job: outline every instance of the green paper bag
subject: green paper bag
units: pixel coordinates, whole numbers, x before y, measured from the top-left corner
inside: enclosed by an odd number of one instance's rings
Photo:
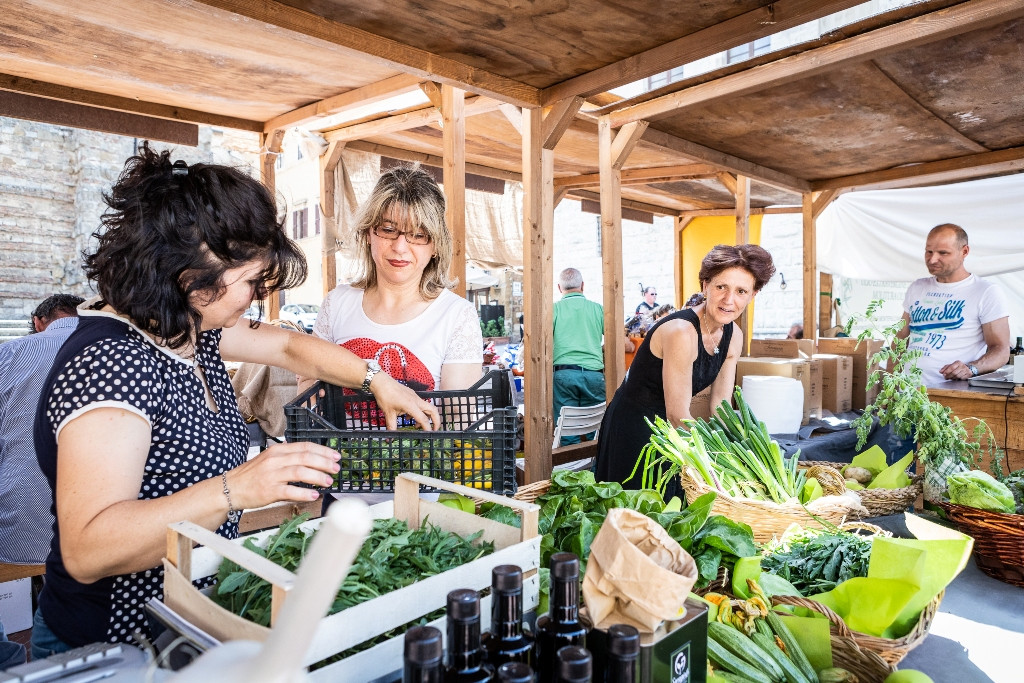
[[[902,488],[910,485],[911,479],[906,473],[906,469],[910,464],[915,454],[911,452],[892,465],[888,467],[874,477],[867,487],[869,489],[893,489]]]
[[[891,579],[864,577],[855,577],[843,582],[831,591],[811,596],[810,598],[830,608],[839,615],[852,630],[871,635],[882,636],[904,610],[913,596],[918,592],[920,586],[906,581]]]
[[[786,616],[782,618],[816,672],[833,666],[830,631],[830,621],[826,618],[791,616]]]
[[[777,595],[786,595],[802,597],[801,593],[787,580],[774,574],[763,571],[760,564],[761,555],[739,558],[735,562],[732,574],[732,591],[734,595],[743,599],[750,598],[750,592],[746,582],[748,578],[757,582],[762,589],[769,597]]]

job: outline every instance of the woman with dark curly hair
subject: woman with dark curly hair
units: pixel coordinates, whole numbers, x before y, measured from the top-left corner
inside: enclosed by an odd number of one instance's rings
[[[660,318],[648,331],[634,358],[626,377],[606,411],[600,433],[596,470],[597,480],[622,482],[625,487],[640,488],[640,474],[628,480],[642,449],[650,440],[651,430],[645,421],[658,415],[679,427],[691,418],[690,405],[693,396],[710,386],[712,406],[731,397],[735,381],[736,361],[743,349],[743,332],[734,322],[776,271],[770,254],[758,245],[745,244],[738,246],[717,245],[704,257],[699,275],[704,301],[692,308],[686,308]],[[667,488],[667,498],[680,490],[677,485]]]
[[[80,307],[80,325],[63,346],[47,379],[34,426],[39,463],[54,493],[56,518],[45,583],[33,625],[33,659],[94,642],[130,642],[134,632],[149,636],[145,604],[161,594],[167,524],[187,519],[229,538],[236,536],[240,511],[282,501],[313,501],[318,490],[294,485],[329,486],[338,467],[336,451],[309,443],[280,443],[247,461],[249,437],[224,366],[223,359],[274,365],[339,384],[371,391],[393,429],[399,414],[407,414],[426,429],[439,420],[435,409],[386,375],[369,371],[366,362],[336,345],[260,323],[237,324],[251,302],[302,282],[307,274],[304,257],[282,230],[272,196],[256,179],[229,167],[176,161],[145,146],[128,163],[109,195],[96,250],[85,257],[85,269],[99,296]]]

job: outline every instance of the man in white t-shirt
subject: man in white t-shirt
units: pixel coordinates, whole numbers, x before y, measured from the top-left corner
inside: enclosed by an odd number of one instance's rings
[[[964,266],[964,261],[969,252],[968,236],[962,228],[953,224],[941,224],[930,231],[926,241],[925,262],[932,277],[918,279],[909,286],[904,301],[904,326],[897,336],[902,339],[909,336],[908,349],[920,350],[923,356],[917,360],[926,386],[933,387],[947,380],[963,380],[999,369],[1009,360],[1009,336],[1008,305],[998,287],[968,272]]]

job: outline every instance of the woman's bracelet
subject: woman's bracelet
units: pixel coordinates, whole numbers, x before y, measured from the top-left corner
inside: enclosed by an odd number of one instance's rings
[[[238,523],[243,512],[234,508],[228,486],[226,472],[222,472],[221,475],[223,487],[223,493],[228,503],[229,508],[227,517],[228,521],[234,524]]]

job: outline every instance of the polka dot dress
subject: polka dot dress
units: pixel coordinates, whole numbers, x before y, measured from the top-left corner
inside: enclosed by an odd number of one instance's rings
[[[124,334],[105,338],[81,349],[54,378],[45,418],[56,432],[66,421],[91,408],[117,406],[142,416],[151,424],[151,441],[138,499],[150,499],[169,495],[240,465],[247,457],[248,435],[219,351],[220,329],[202,334],[195,357],[218,409],[214,410],[208,405],[205,388],[195,366],[159,347],[133,327],[118,325]],[[87,585],[78,583],[63,571],[48,572],[47,590],[53,589],[42,613],[49,627],[68,644],[79,645],[70,640],[131,642],[135,630],[149,636],[145,606],[150,599],[162,597],[163,569],[158,567],[142,572],[117,576]],[[227,522],[216,531],[227,538],[237,537],[237,526]],[[54,550],[59,556],[59,544],[54,542]]]

